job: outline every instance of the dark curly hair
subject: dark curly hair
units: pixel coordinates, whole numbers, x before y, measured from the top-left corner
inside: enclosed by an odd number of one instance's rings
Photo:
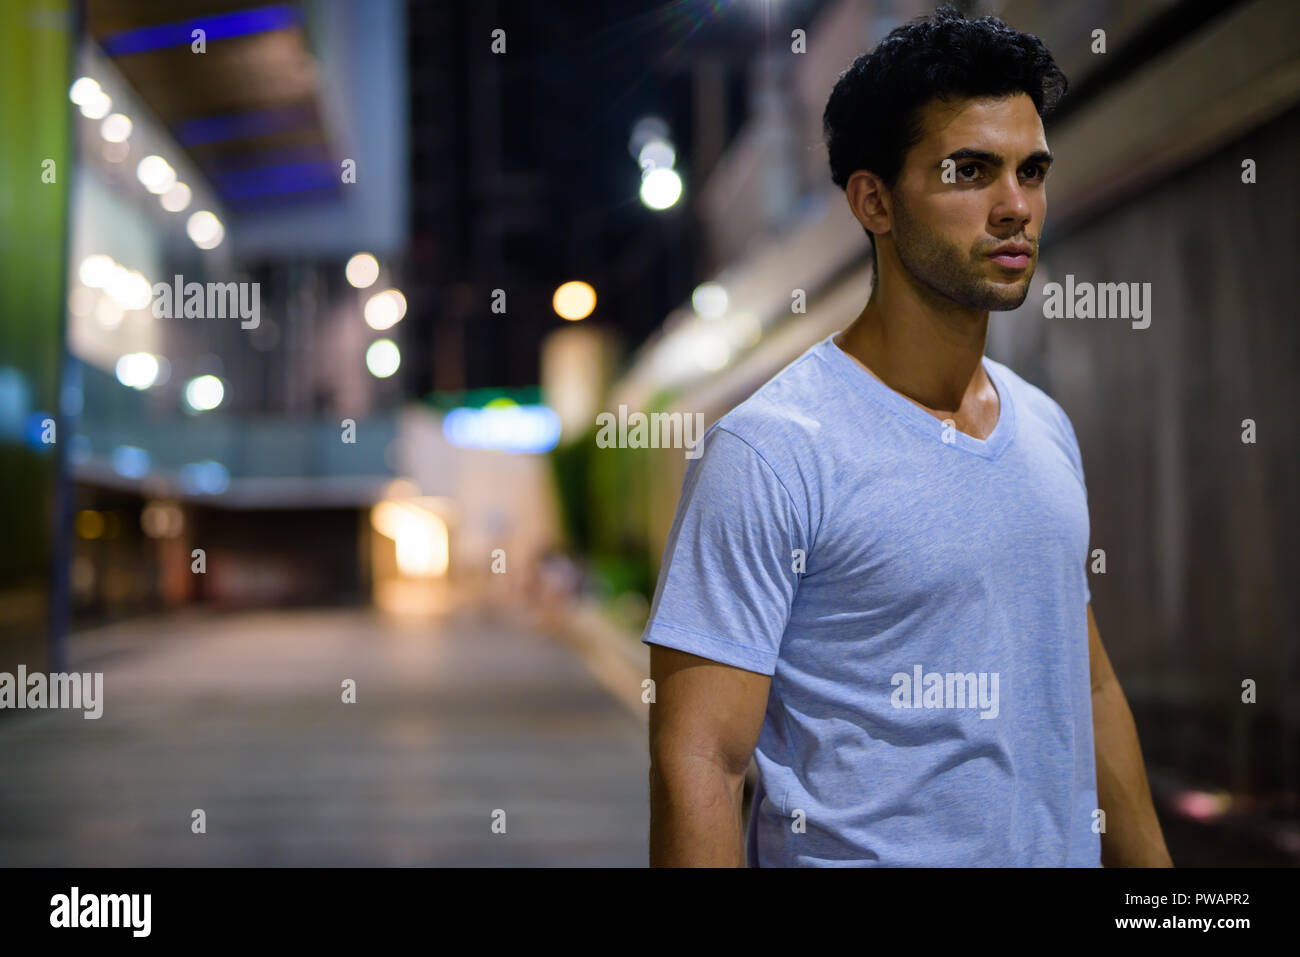
[[[1051,114],[1066,91],[1068,81],[1038,37],[1016,31],[994,16],[968,20],[960,10],[946,6],[891,31],[872,52],[861,55],[838,78],[822,117],[833,182],[843,189],[852,173],[863,168],[877,174],[891,189],[898,179],[906,153],[921,139],[920,110],[932,98],[947,99],[1024,93],[1030,96],[1041,119]]]

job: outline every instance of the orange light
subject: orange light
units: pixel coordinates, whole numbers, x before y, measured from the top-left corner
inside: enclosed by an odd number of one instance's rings
[[[596,304],[596,294],[594,288],[586,282],[575,280],[563,284],[557,288],[553,296],[553,307],[557,314],[568,321],[577,321],[587,317],[593,312]]]
[[[81,538],[91,540],[98,539],[104,534],[105,526],[104,518],[99,512],[92,510],[82,510],[76,514],[74,523],[77,534]]]

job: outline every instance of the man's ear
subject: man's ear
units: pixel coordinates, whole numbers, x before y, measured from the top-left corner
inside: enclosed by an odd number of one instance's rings
[[[878,175],[866,170],[859,170],[850,175],[845,187],[846,198],[854,215],[863,227],[878,237],[889,232],[892,218],[889,191]]]

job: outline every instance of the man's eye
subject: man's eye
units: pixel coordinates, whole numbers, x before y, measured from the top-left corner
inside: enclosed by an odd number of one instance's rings
[[[972,175],[978,174],[978,167],[974,164],[968,164],[958,168],[959,174],[967,170],[973,171]]]
[[[1044,172],[1040,167],[1033,166],[1035,167],[1027,167],[1024,172],[1030,174],[1030,178],[1043,178]]]

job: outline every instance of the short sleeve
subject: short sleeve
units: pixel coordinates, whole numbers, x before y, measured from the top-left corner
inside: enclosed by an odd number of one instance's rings
[[[717,426],[704,442],[702,455],[690,464],[666,545],[658,583],[642,641],[676,649],[750,671],[772,676],[788,619],[806,554],[798,516],[789,493],[765,459],[741,437]]]
[[[1084,492],[1085,507],[1087,507],[1087,490],[1085,476],[1082,461],[1081,452],[1073,426],[1063,408],[1056,402],[1056,408],[1061,422],[1061,426],[1065,436],[1071,464],[1077,475]],[[1087,569],[1087,553],[1084,557],[1084,592],[1085,606],[1091,603],[1091,595]]]

